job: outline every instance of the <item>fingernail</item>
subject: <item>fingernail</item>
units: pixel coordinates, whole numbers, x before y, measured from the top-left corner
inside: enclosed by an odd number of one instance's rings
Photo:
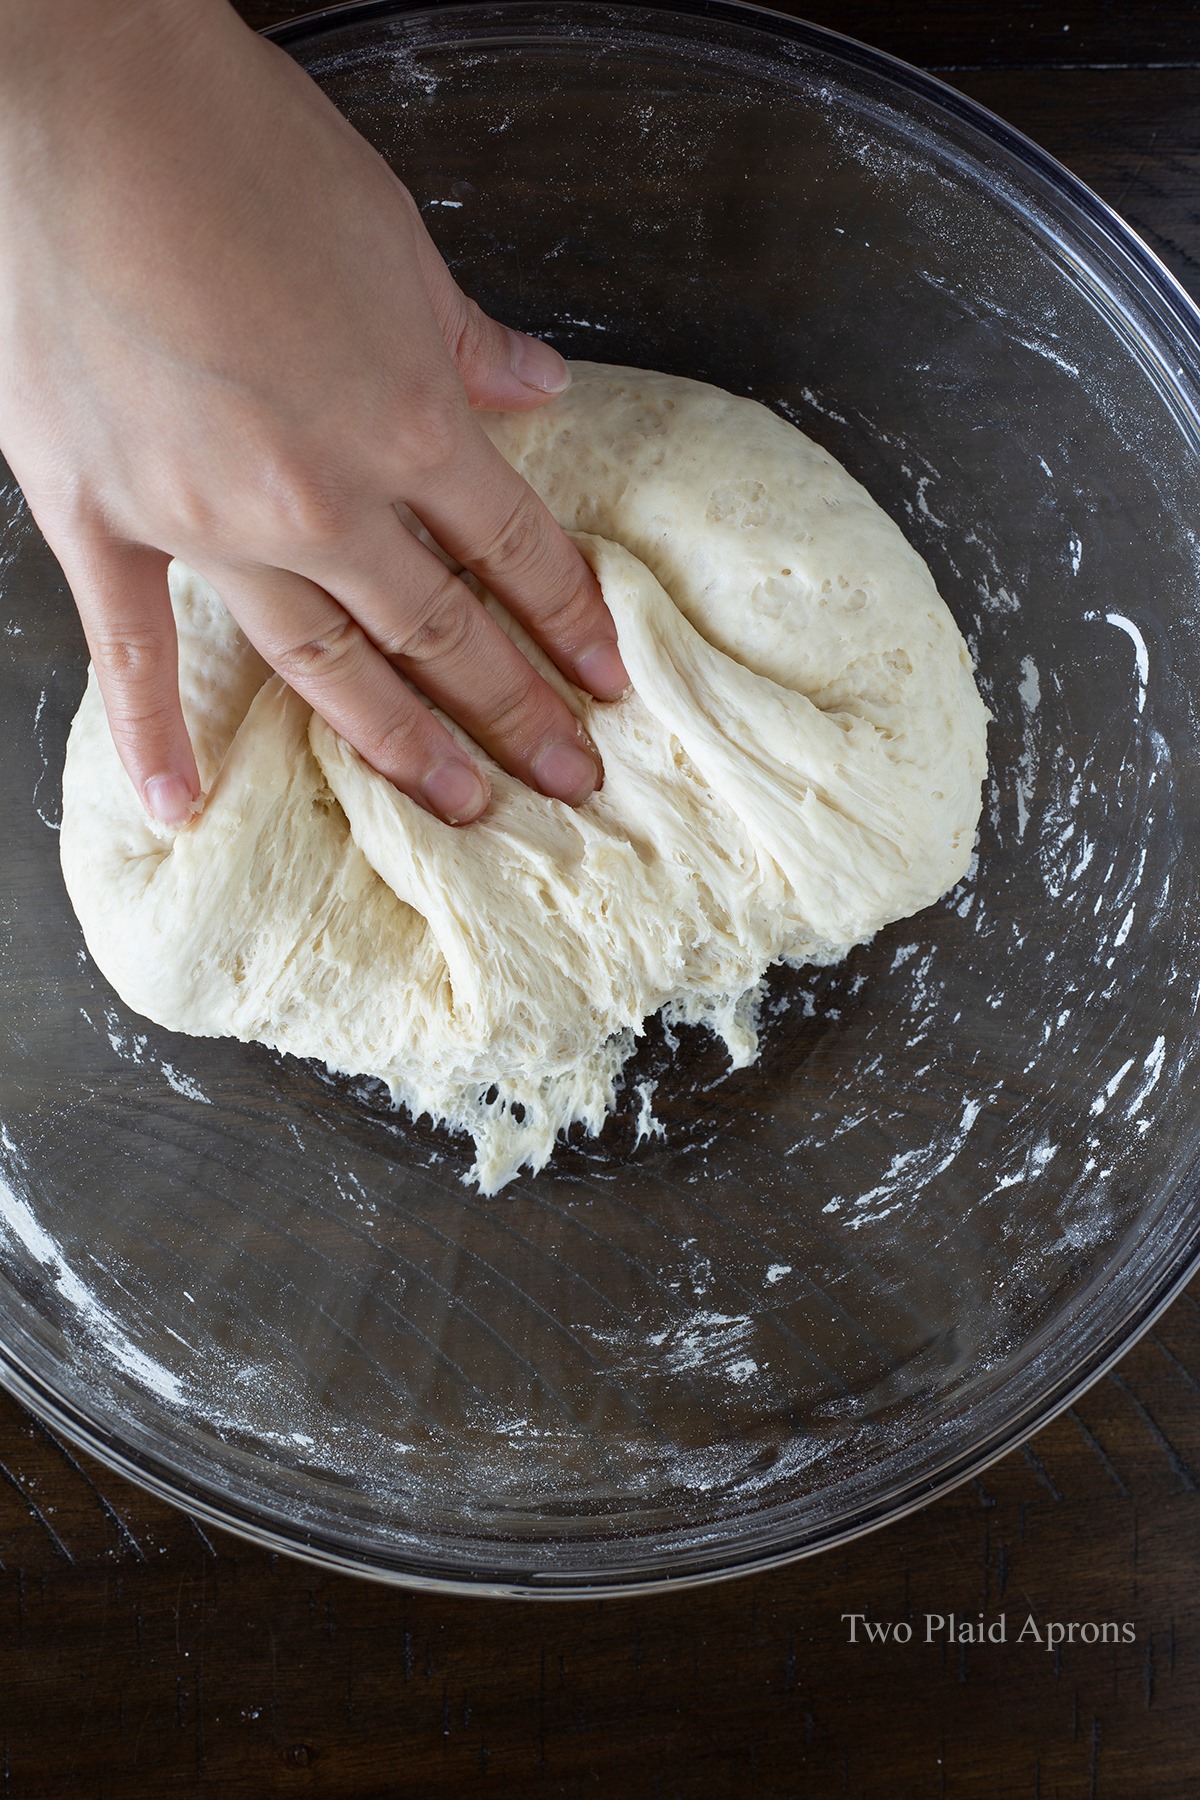
[[[489,797],[487,787],[472,767],[460,761],[450,760],[438,765],[426,775],[422,784],[422,792],[435,812],[451,825],[475,819],[485,808]]]
[[[146,809],[153,819],[167,828],[176,829],[189,822],[194,815],[193,797],[188,783],[179,775],[167,775],[150,778],[143,785],[143,796]]]
[[[539,790],[544,794],[578,806],[596,789],[599,778],[597,762],[580,745],[556,739],[544,746],[532,763],[532,773]]]
[[[514,331],[510,335],[510,366],[514,375],[523,383],[536,391],[547,394],[559,394],[569,386],[571,378],[569,369],[563,358],[548,344]]]
[[[631,683],[616,642],[612,640],[606,640],[588,651],[575,662],[576,677],[584,687],[598,698],[614,700],[627,691]]]

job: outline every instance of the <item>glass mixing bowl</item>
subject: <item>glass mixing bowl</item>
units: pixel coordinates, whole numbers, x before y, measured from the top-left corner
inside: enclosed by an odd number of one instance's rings
[[[1198,316],[1179,288],[1113,214],[1029,142],[935,81],[825,31],[717,0],[672,8],[514,0],[423,10],[358,5],[276,33],[407,179],[458,279],[488,310],[578,355],[694,375],[765,401],[827,446],[898,520],[927,559],[972,648],[994,721],[977,868],[942,904],[885,932],[836,969],[771,975],[761,1060],[734,1075],[707,1034],[650,1028],[604,1135],[563,1145],[546,1171],[483,1201],[463,1184],[470,1146],[393,1112],[376,1090],[252,1046],[176,1038],[128,1013],[85,956],[56,866],[59,772],[85,659],[61,578],[10,486],[0,515],[3,864],[0,870],[0,1330],[4,1379],[23,1400],[113,1466],[218,1523],[329,1564],[402,1581],[527,1594],[605,1591],[724,1574],[821,1548],[903,1512],[980,1468],[1059,1409],[1128,1345],[1195,1267],[1197,1255],[1197,734]],[[666,1135],[637,1143],[635,1082],[649,1079]]]

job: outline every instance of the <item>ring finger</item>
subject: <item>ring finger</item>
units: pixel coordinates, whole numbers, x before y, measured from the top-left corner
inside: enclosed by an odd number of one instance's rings
[[[460,725],[508,771],[546,795],[579,805],[595,788],[601,773],[598,754],[565,701],[552,689],[471,592],[436,555],[413,537],[390,507],[357,524],[340,549],[331,549],[306,569],[364,629],[374,647]]]
[[[369,763],[410,797],[451,824],[467,822],[483,812],[490,796],[486,776],[417,695],[413,694],[359,624],[320,587],[300,575],[278,569],[209,566],[200,570],[214,585],[252,643],[277,672]]]

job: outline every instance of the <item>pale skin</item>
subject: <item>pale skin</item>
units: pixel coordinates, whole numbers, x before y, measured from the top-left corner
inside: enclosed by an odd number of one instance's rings
[[[568,383],[557,352],[488,318],[455,285],[401,182],[283,52],[254,35],[222,0],[0,0],[0,445],[69,581],[100,683],[117,749],[146,810],[163,826],[184,827],[202,799],[178,695],[177,648],[165,577],[169,557],[180,556],[210,580],[265,659],[380,773],[451,824],[477,818],[490,799],[485,769],[424,703],[438,706],[503,767],[542,792],[578,805],[602,779],[598,756],[571,713],[461,581],[400,519],[406,505],[450,558],[472,572],[519,618],[567,678],[605,700],[628,686],[612,622],[589,568],[534,494],[492,447],[471,409],[538,407]]]

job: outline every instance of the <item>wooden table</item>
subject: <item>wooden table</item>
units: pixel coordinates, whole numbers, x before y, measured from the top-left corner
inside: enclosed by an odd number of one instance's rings
[[[624,1800],[847,1795],[1163,1799],[1200,1793],[1200,1284],[1195,1285],[1106,1379],[1028,1445],[926,1510],[843,1550],[766,1575],[664,1597],[543,1606],[411,1595],[314,1571],[212,1532],[85,1460],[6,1400],[0,1400],[0,1792],[24,1800],[159,1800],[176,1793],[253,1800],[268,1796],[617,1796]],[[1200,6],[1151,0],[921,0],[825,0],[794,10],[932,68],[1039,140],[1124,213],[1193,293],[1200,294]],[[1007,1642],[949,1643],[944,1626],[926,1643],[926,1615],[972,1622],[1006,1618]],[[256,25],[314,10],[302,0],[243,0],[241,11]],[[877,1626],[911,1620],[911,1642],[872,1642],[845,1617],[857,1612]],[[1118,1642],[1082,1643],[1080,1625],[1119,1625]]]

